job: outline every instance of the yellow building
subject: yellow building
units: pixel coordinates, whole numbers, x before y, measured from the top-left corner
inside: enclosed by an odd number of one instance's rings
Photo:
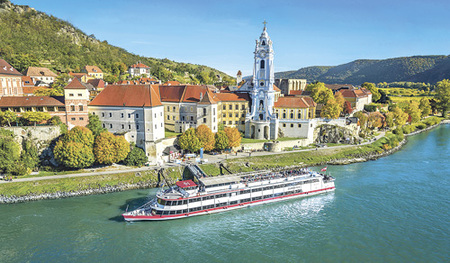
[[[274,104],[274,112],[279,120],[306,120],[315,118],[315,113],[316,103],[309,97],[304,97],[286,96],[284,97],[280,97]]]
[[[249,97],[247,93],[231,93],[225,92],[223,93],[214,93],[214,100],[218,101],[218,113],[219,123],[222,123],[224,127],[236,127],[240,131],[245,132],[245,117],[249,109]]]
[[[103,79],[103,74],[102,70],[99,67],[95,66],[85,66],[82,70],[83,73],[86,73],[93,78],[98,79]]]

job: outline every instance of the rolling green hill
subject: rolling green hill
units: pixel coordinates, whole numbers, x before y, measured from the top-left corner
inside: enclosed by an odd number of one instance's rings
[[[435,56],[422,56],[404,57],[381,60],[356,60],[352,62],[332,67],[328,67],[320,66],[303,68],[296,71],[291,71],[275,73],[276,78],[306,78],[309,82],[318,81],[327,83],[348,84],[360,85],[365,82],[374,82],[372,83],[406,81],[414,82],[435,83],[445,78],[450,78],[450,56],[439,55]]]
[[[7,0],[0,0],[0,56],[22,72],[29,66],[43,66],[51,69],[56,72],[79,72],[86,65],[97,65],[105,72],[118,76],[126,71],[126,67],[139,61],[151,67],[152,76],[162,80],[177,80],[184,83],[201,83],[208,84],[217,83],[216,75],[220,74],[225,82],[234,83],[234,79],[220,71],[206,66],[175,62],[168,59],[156,59],[133,54],[121,48],[110,45],[105,41],[100,41],[93,35],[88,35],[67,22],[50,15],[35,10],[27,6],[14,5]]]

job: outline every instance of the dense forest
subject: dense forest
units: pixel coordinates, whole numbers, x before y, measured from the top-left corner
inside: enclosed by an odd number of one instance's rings
[[[349,63],[336,66],[319,66],[302,68],[296,71],[288,71],[275,73],[276,78],[301,78],[306,79],[310,82],[319,81],[327,83],[348,84],[359,85],[365,82],[379,83],[382,82],[407,82],[434,83],[450,77],[450,56],[422,56],[404,57],[381,60],[357,60]]]
[[[222,72],[206,66],[175,62],[168,59],[156,59],[132,54],[121,48],[110,45],[105,41],[100,41],[93,35],[87,35],[68,22],[26,6],[15,5],[6,0],[0,0],[0,57],[6,60],[17,69],[22,72],[29,66],[41,66],[49,68],[57,73],[78,72],[86,65],[97,65],[108,75],[118,77],[126,71],[127,67],[139,61],[151,67],[152,76],[163,81],[176,80],[185,83],[221,84],[219,79],[222,78],[224,84],[229,83],[234,83],[234,79]]]

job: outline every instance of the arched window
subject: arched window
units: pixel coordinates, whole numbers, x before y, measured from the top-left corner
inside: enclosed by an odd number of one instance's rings
[[[264,46],[265,45],[265,41],[263,40],[261,45]]]
[[[265,68],[265,60],[261,60],[260,64],[260,68],[263,69]]]

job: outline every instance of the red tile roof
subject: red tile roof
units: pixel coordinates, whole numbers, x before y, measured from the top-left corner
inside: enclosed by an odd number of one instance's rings
[[[184,92],[186,86],[169,86],[159,85],[159,89],[161,96],[161,101],[166,102],[181,102]]]
[[[162,85],[173,85],[171,86],[176,85],[180,85],[180,82],[176,81],[168,81]]]
[[[70,72],[69,75],[80,79],[85,76],[87,76],[87,73],[76,73]]]
[[[19,72],[8,63],[5,60],[1,59],[0,59],[0,75],[10,75],[17,76],[21,76],[23,75]]]
[[[250,99],[248,93],[236,93],[226,92],[223,92],[219,93],[214,93],[214,99],[218,100],[219,101],[250,101]]]
[[[136,63],[138,64],[134,64],[129,67],[133,68],[149,68],[149,67],[142,63]]]
[[[275,85],[273,85],[273,89],[276,91],[282,91]]]
[[[143,83],[147,83],[151,82],[155,83],[158,82],[158,81],[152,78],[140,78],[138,81],[143,84]]]
[[[34,83],[30,76],[23,76],[21,77],[22,81],[22,85],[25,87],[33,87],[34,85]]]
[[[286,96],[284,97],[280,97],[277,102],[274,103],[274,107],[279,108],[308,108],[314,106],[315,106],[313,101],[314,104],[310,104],[302,97]]]
[[[64,97],[62,96],[57,96],[53,97],[47,96],[28,96],[20,97],[14,96],[16,97],[2,97],[0,100],[0,107],[21,107],[44,106],[64,106]]]
[[[203,96],[203,97],[200,101],[199,103],[202,104],[216,104],[217,102],[212,98],[213,96],[209,90],[207,90]]]
[[[85,66],[84,69],[87,73],[103,73],[102,71],[99,67],[95,66]]]
[[[105,82],[101,79],[91,79],[86,82],[90,84],[94,87],[97,88],[104,88],[105,86]]]
[[[28,67],[24,75],[28,76],[32,76],[53,77],[57,77],[57,75],[49,69],[48,68],[40,67]]]
[[[75,78],[71,79],[73,80],[63,89],[86,89],[86,87],[82,84],[84,83],[81,83],[79,79],[75,77]]]
[[[325,84],[325,88],[326,87],[333,90],[337,90],[342,88],[346,89],[344,88],[350,89],[354,89],[354,86],[350,84]]]
[[[33,94],[35,90],[39,88],[40,89],[44,88],[42,87],[28,86],[24,86],[23,89],[23,93],[28,95],[29,94]]]
[[[158,87],[157,85],[108,85],[100,94],[89,103],[89,106],[108,106],[131,107],[153,107],[162,105],[160,99]]]
[[[289,95],[302,95],[303,91],[304,90],[290,90],[289,93]]]
[[[344,98],[359,98],[366,97],[372,93],[366,89],[355,89],[351,90],[346,89],[338,91],[341,92]]]
[[[200,93],[205,94],[207,90],[208,90],[206,86],[192,85],[186,85],[186,87],[183,95],[182,102],[199,102],[200,100]]]

